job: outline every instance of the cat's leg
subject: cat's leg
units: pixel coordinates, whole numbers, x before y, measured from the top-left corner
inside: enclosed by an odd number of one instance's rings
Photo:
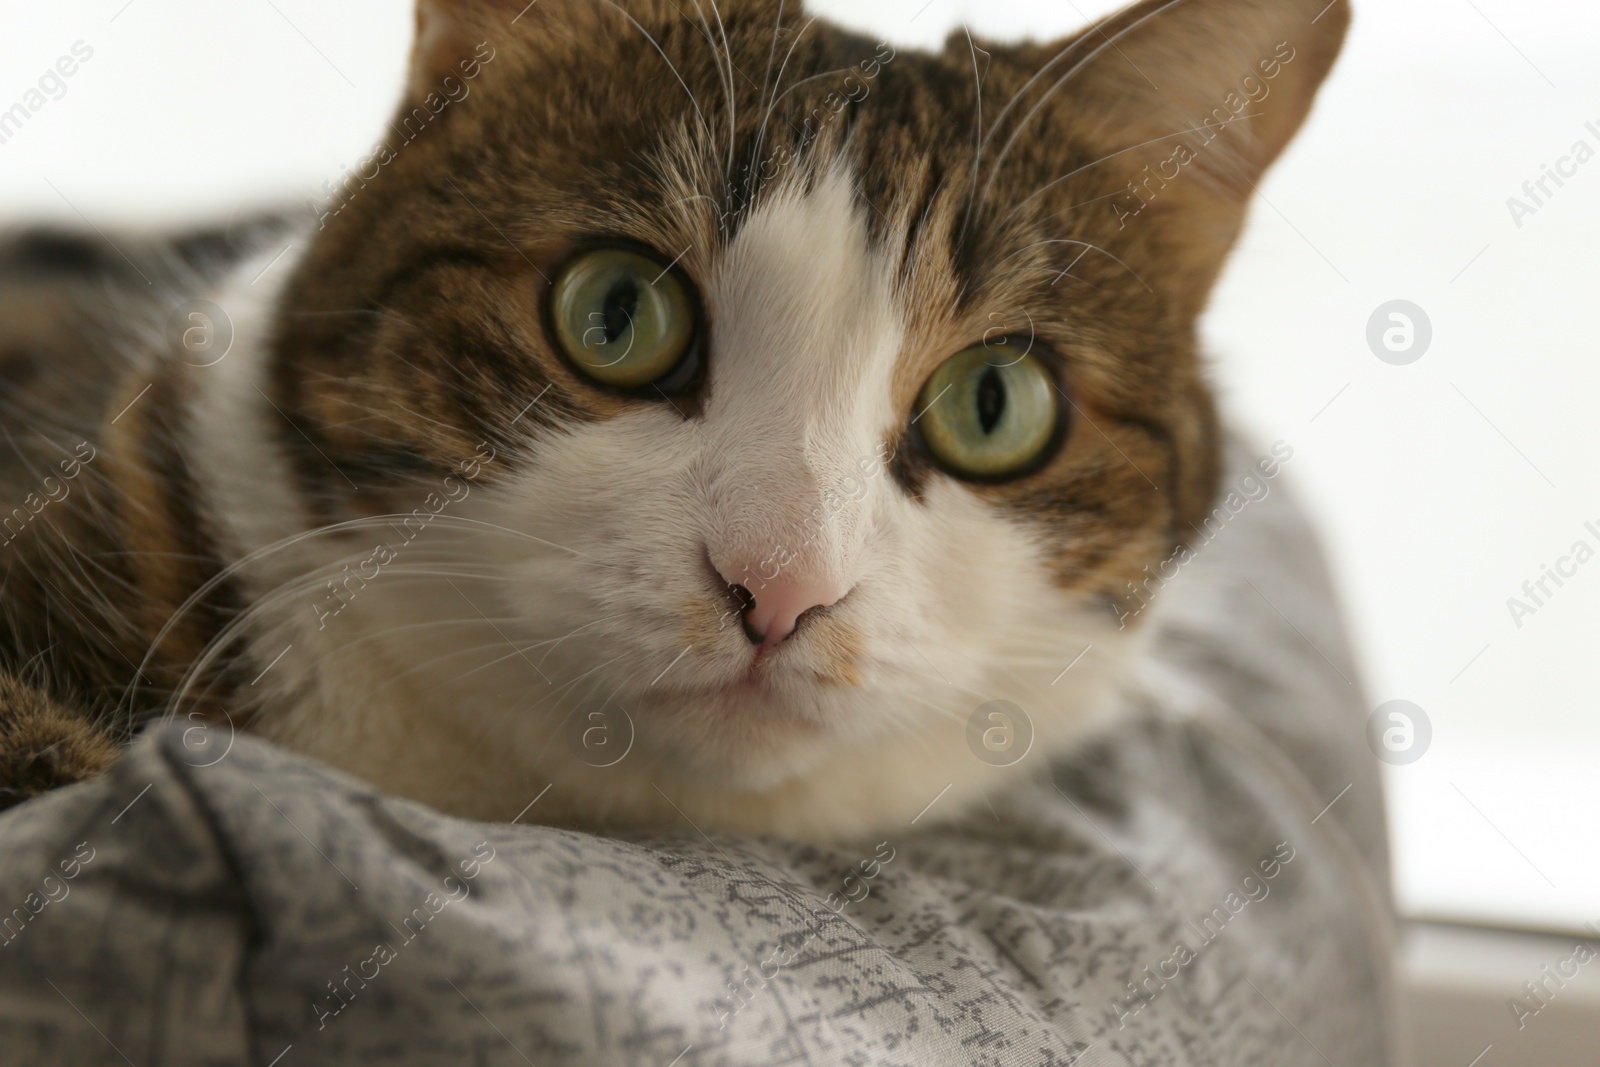
[[[13,806],[41,793],[96,776],[110,767],[120,753],[119,741],[89,714],[63,705],[36,689],[0,672],[0,811]]]

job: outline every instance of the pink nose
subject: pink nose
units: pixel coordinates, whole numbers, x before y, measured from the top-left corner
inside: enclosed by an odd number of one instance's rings
[[[750,581],[730,584],[745,605],[743,616],[746,633],[752,643],[767,648],[778,645],[793,634],[802,615],[813,609],[831,606],[843,597],[845,591],[831,583],[820,581],[796,580],[781,574],[769,581]]]

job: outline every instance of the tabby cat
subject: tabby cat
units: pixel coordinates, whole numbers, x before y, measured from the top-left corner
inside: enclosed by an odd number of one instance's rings
[[[830,839],[954,814],[1109,719],[1121,681],[1138,671],[1148,568],[1187,550],[1218,486],[1219,431],[1196,342],[1196,320],[1241,225],[1255,182],[1301,124],[1345,34],[1347,5],[1319,0],[1146,0],[1061,42],[1008,44],[953,34],[940,54],[908,51],[834,27],[781,0],[421,0],[409,83],[394,122],[329,197],[291,221],[183,243],[161,255],[65,239],[12,246],[4,266],[0,412],[13,456],[0,485],[0,792],[7,804],[104,771],[142,725],[168,718],[189,725],[196,767],[224,758],[237,729],[290,746],[396,792],[469,817],[605,824],[674,823]]]

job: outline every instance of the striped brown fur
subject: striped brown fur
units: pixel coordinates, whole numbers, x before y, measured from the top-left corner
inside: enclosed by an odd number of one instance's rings
[[[176,446],[185,364],[135,346],[148,338],[136,326],[158,322],[166,307],[150,294],[190,291],[252,237],[209,233],[142,243],[123,237],[137,260],[122,262],[86,239],[30,234],[12,240],[0,255],[0,303],[19,312],[1,319],[0,374],[9,384],[0,398],[5,454],[0,459],[1,520],[10,519],[0,534],[0,807],[103,770],[139,725],[166,710],[169,696],[224,620],[240,607],[226,584],[188,612],[179,612],[191,595],[225,566],[200,517],[195,491]],[[221,680],[213,693],[202,683],[194,709],[219,707]]]

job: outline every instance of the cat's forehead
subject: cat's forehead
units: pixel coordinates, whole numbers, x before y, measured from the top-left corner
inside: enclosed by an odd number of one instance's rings
[[[870,245],[897,260],[900,285],[916,306],[974,313],[987,330],[990,315],[1050,301],[1039,271],[1072,257],[1051,254],[1047,243],[1066,228],[1049,214],[1071,203],[1072,189],[1049,184],[1083,156],[1060,128],[1009,149],[1006,165],[978,166],[984,103],[1011,97],[1027,82],[1025,69],[1000,63],[974,43],[959,55],[912,52],[817,21],[797,5],[748,0],[703,10],[641,1],[608,7],[588,0],[546,0],[539,7],[570,32],[513,37],[494,68],[486,67],[474,122],[462,122],[452,131],[476,171],[499,179],[509,213],[534,213],[550,238],[616,236],[647,244],[700,276],[710,276],[760,204],[803,197],[843,172]],[[574,3],[597,10],[576,34],[566,13]]]

